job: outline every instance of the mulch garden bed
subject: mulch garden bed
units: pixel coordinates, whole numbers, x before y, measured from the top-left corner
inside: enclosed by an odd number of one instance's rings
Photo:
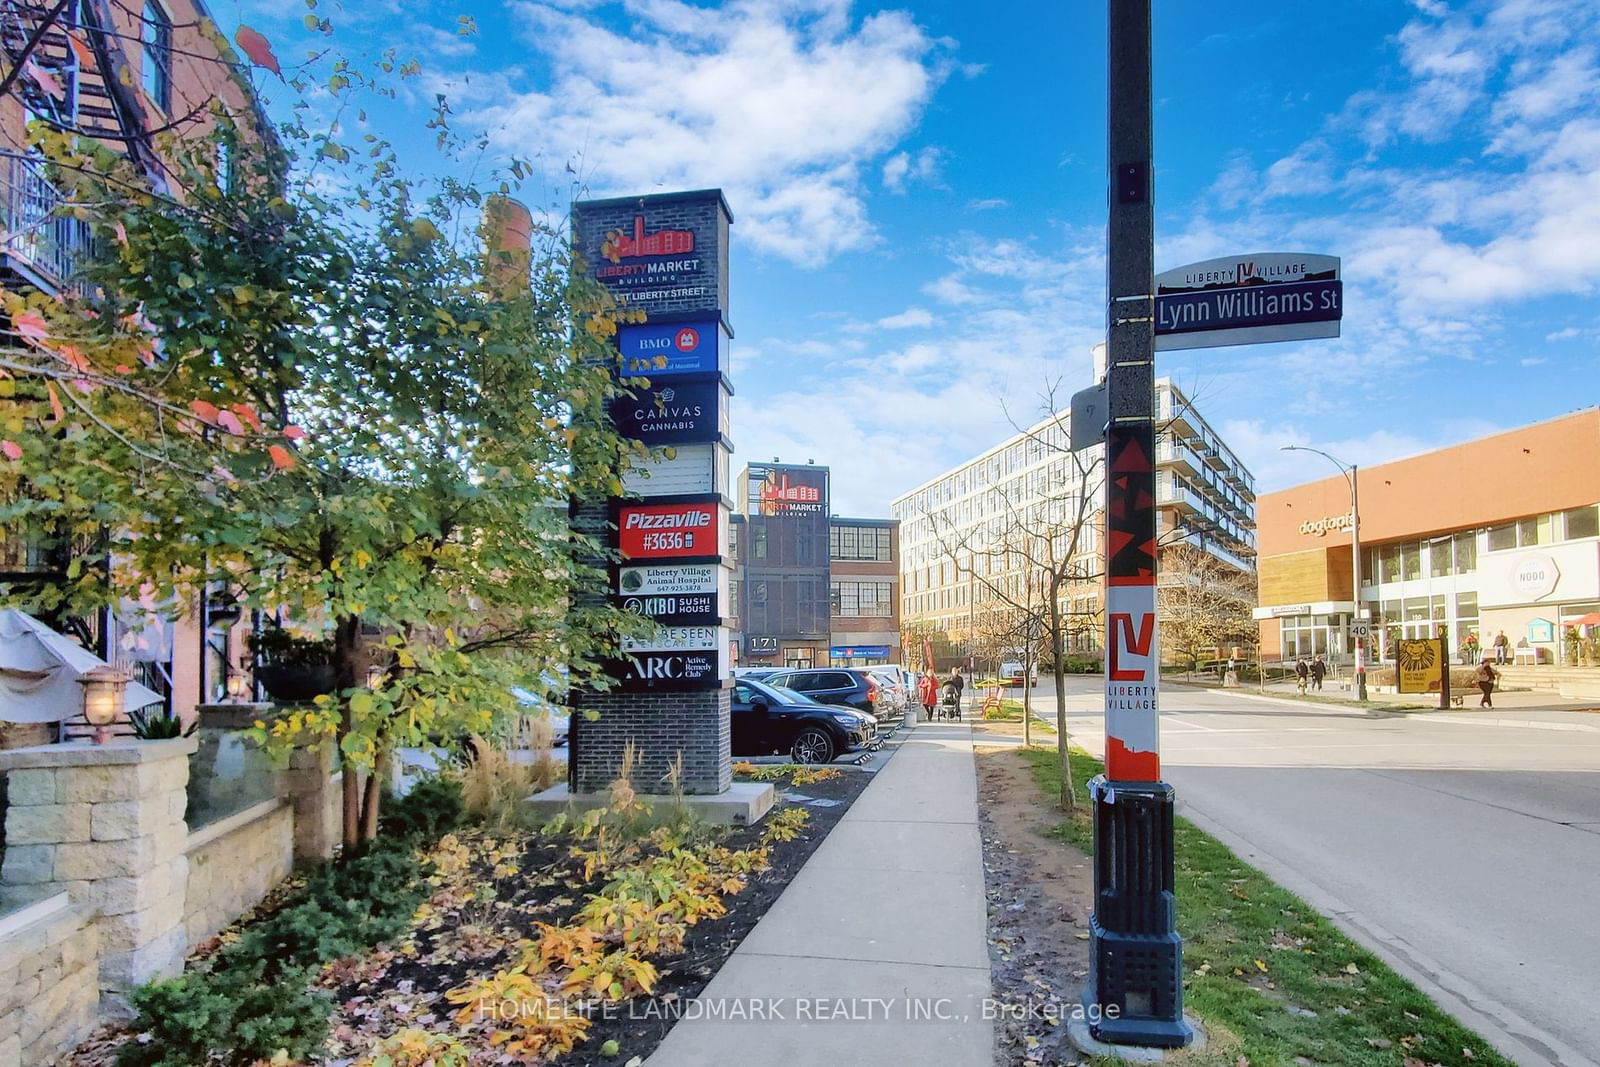
[[[984,735],[1020,739],[1020,724],[982,723],[975,732],[980,819],[988,912],[988,938],[993,996],[1002,1009],[995,1022],[995,1064],[1062,1067],[1087,1061],[1066,1041],[1067,1019],[1076,1007],[1086,979],[1088,963],[1087,921],[1092,908],[1092,871],[1090,858],[1045,836],[1061,817],[1035,784],[1030,768],[1014,746],[985,748]]]
[[[446,838],[429,854],[436,868],[433,892],[401,940],[326,965],[317,984],[332,993],[336,1004],[325,1054],[310,1062],[336,1067],[363,1063],[377,1040],[411,1027],[440,1034],[455,1031],[458,1006],[445,995],[515,965],[527,943],[539,937],[537,923],[565,926],[606,882],[606,874],[585,875],[583,859],[573,856],[570,835],[515,834],[499,836],[468,828]],[[652,959],[658,973],[651,991],[620,1002],[587,1002],[580,1008],[591,1022],[584,1039],[569,1052],[547,1061],[563,1065],[621,1065],[649,1055],[666,1036],[685,1004],[700,993],[870,781],[871,773],[839,766],[837,776],[796,786],[785,776],[771,781],[778,793],[775,809],[758,825],[723,830],[716,842],[732,850],[758,847],[774,816],[790,808],[806,811],[807,820],[792,839],[768,841],[767,867],[746,877],[743,888],[722,898],[726,913],[688,926],[681,954]],[[129,1031],[104,1026],[67,1061],[74,1067],[109,1067]],[[475,1064],[521,1062],[487,1045],[482,1029],[463,1039]],[[221,942],[238,938],[248,920],[223,933]],[[251,917],[270,911],[287,893],[278,893]]]

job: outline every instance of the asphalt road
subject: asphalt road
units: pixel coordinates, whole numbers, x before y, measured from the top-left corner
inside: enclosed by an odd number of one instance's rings
[[[1497,711],[1496,717],[1520,725],[1492,725],[1463,716],[1371,717],[1344,707],[1170,687],[1163,690],[1163,774],[1178,790],[1180,812],[1225,840],[1234,850],[1326,913],[1522,1064],[1596,1067],[1600,1051],[1600,715]],[[1068,679],[1069,728],[1083,746],[1099,753],[1103,737],[1097,678]],[[1045,681],[1036,692],[1035,708],[1053,718],[1053,691]]]

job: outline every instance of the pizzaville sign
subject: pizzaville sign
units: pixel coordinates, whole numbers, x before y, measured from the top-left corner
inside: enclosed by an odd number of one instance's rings
[[[1350,531],[1352,517],[1350,513],[1344,513],[1302,522],[1299,527],[1299,532],[1303,535],[1308,535],[1321,537],[1333,531]]]

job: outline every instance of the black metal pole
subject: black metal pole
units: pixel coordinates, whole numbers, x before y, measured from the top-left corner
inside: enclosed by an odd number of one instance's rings
[[[1156,611],[1157,515],[1155,501],[1152,93],[1150,0],[1109,0],[1107,341],[1109,418],[1106,434],[1106,679],[1106,773],[1089,782],[1094,821],[1095,909],[1090,922],[1090,983],[1085,995],[1090,1036],[1106,1043],[1170,1048],[1188,1045],[1195,1037],[1182,1012],[1182,943],[1176,931],[1172,788],[1160,780],[1158,711],[1160,661]]]

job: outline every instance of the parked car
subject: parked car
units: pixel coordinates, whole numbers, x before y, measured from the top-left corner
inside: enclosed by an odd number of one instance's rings
[[[908,688],[899,668],[893,665],[876,665],[866,668],[883,684],[888,702],[895,713],[903,715],[915,696],[914,686]]]
[[[543,718],[547,720],[552,732],[551,745],[557,747],[567,744],[570,727],[570,717],[566,709],[554,704],[523,687],[517,686],[510,690],[511,694],[525,712],[536,718]]]
[[[733,668],[731,673],[735,679],[748,678],[756,680],[763,680],[781,671],[782,667],[770,666],[746,666]]]
[[[1009,661],[1001,664],[999,677],[1009,685],[1015,687],[1021,687],[1024,683],[1024,664],[1019,661]],[[1035,664],[1030,674],[1029,687],[1036,687],[1038,683],[1038,669]]]
[[[827,705],[798,692],[747,678],[737,678],[731,700],[731,751],[734,756],[759,756],[786,752],[796,763],[828,763],[842,754],[877,746],[877,726],[874,717],[853,708]]]
[[[873,715],[880,723],[899,717],[900,713],[891,707],[885,698],[884,684],[867,668],[798,668],[781,671],[763,680],[766,684],[792,689],[824,704],[849,706]]]

